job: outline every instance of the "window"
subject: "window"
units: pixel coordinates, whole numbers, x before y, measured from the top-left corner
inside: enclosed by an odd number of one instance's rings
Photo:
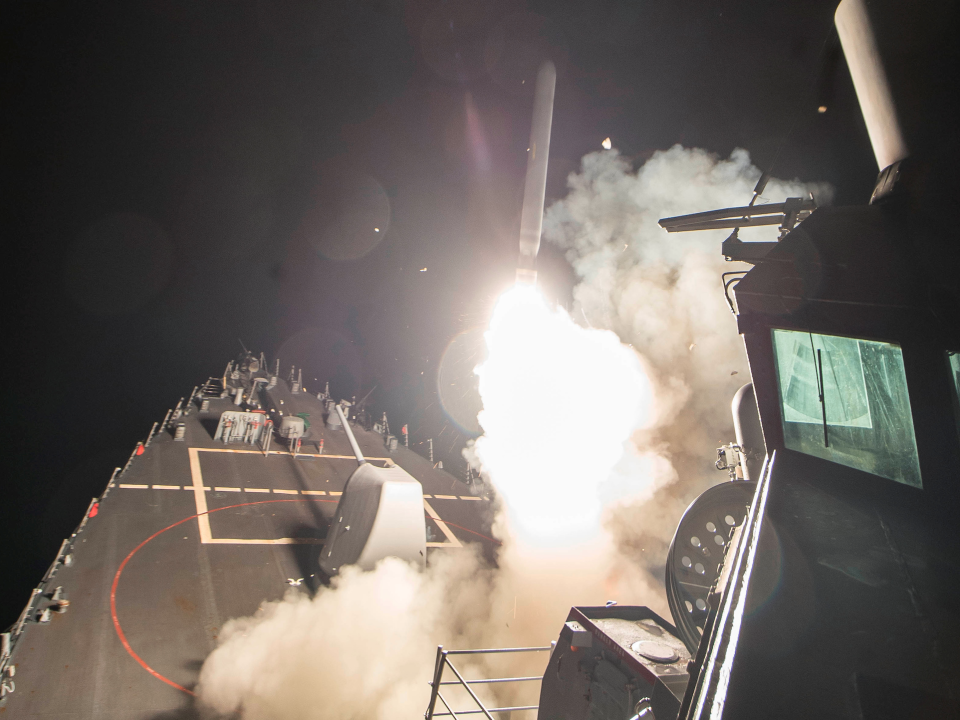
[[[958,434],[960,434],[960,352],[952,351],[948,351],[947,354],[954,393],[954,404],[955,418],[958,428]]]
[[[922,487],[916,443],[901,349],[895,344],[795,331],[775,329],[773,335],[785,444],[787,448],[819,457],[918,488]]]

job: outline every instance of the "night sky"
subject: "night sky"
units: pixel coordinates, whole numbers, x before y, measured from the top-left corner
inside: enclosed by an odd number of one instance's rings
[[[563,197],[567,175],[606,137],[635,164],[678,142],[727,156],[734,147],[747,148],[755,164],[779,177],[831,182],[837,204],[866,203],[875,179],[875,163],[831,19],[837,0],[789,0],[773,3],[696,0],[503,2],[367,1],[337,3],[253,0],[209,2],[145,1],[110,4],[6,2],[3,11],[3,231],[7,285],[5,446],[0,526],[4,563],[0,592],[0,626],[10,624],[88,504],[166,410],[246,347],[303,367],[306,388],[319,391],[327,379],[336,395],[371,394],[372,408],[387,411],[394,429],[408,421],[414,444],[445,431],[437,450],[457,458],[464,436],[444,416],[436,400],[437,368],[444,350],[457,335],[482,326],[497,295],[513,281],[534,76],[540,60],[550,56],[558,70],[547,199]],[[560,255],[545,243],[540,252],[540,282],[551,300],[567,305],[575,277]]]

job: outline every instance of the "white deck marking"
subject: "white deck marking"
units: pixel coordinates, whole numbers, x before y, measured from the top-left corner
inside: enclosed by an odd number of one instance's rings
[[[262,488],[247,488],[202,486],[203,491],[261,493],[293,494],[298,494],[318,496],[325,495],[340,496],[343,492],[316,490],[293,490]],[[198,489],[196,484],[185,486],[156,484],[152,485],[138,484],[126,484],[122,483],[114,486],[126,489],[182,490],[196,493]],[[427,499],[457,500],[470,501],[483,501],[487,498],[472,496],[432,495],[424,492],[423,497]],[[190,450],[208,451],[204,449],[199,448]],[[439,543],[439,545],[446,545],[446,543]],[[203,511],[198,509],[198,513]]]
[[[322,545],[325,540],[314,538],[287,538],[265,539],[231,538],[213,538],[211,529],[205,492],[212,490],[224,492],[241,492],[241,488],[215,487],[204,486],[199,458],[199,452],[229,452],[241,454],[264,454],[256,450],[238,450],[227,448],[188,448],[192,481],[192,486],[185,486],[184,490],[193,490],[197,512],[201,543],[206,544],[241,545]],[[424,507],[429,517],[435,522],[447,539],[447,542],[428,542],[425,546],[433,548],[463,548],[462,544],[428,502],[426,498],[480,500],[481,498],[466,496],[431,495],[424,494]],[[321,495],[342,496],[342,491],[304,490],[303,495]],[[311,457],[355,460],[354,456],[347,456],[311,454]],[[272,491],[265,488],[244,488],[243,492],[254,493],[267,493]],[[278,494],[301,494],[299,490],[286,490],[273,488],[272,492]],[[127,485],[121,484],[120,487],[146,489],[148,485]],[[270,452],[271,455],[292,455],[287,452]],[[387,462],[390,458],[367,458]]]
[[[428,543],[428,547],[450,547],[461,548],[462,544],[437,514],[430,504],[425,498],[424,501],[424,507],[429,515],[447,538],[449,542],[447,543],[434,544]]]
[[[204,486],[199,458],[199,452],[209,450],[201,448],[188,448],[194,495],[197,512],[201,543],[206,544],[245,545],[308,545],[323,544],[324,540],[315,538],[287,538],[265,539],[230,538],[213,538],[211,529],[205,492],[212,489],[208,486]],[[240,492],[240,488],[229,488],[215,487],[219,491]],[[248,488],[245,492],[270,492],[270,489],[260,489]],[[294,494],[298,491],[285,491]]]
[[[208,511],[199,458],[199,452],[197,448],[189,448],[188,450],[194,495],[201,543],[211,543],[212,535],[209,518]]]
[[[279,451],[271,450],[267,455],[274,456],[293,456],[336,459],[347,459],[356,461],[355,455],[345,455],[323,454],[299,452],[295,454],[285,451]],[[259,450],[252,450],[229,448],[193,448],[201,452],[211,452],[264,455],[263,451]],[[373,460],[375,461],[388,462],[393,460],[387,457],[366,457],[368,461]]]
[[[222,538],[213,538],[205,543],[208,544],[250,545],[285,545],[308,544],[317,544],[322,545],[325,541],[324,539],[310,538],[287,538],[265,539]]]

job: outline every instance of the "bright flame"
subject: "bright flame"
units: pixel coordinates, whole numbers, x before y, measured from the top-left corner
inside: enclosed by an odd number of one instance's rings
[[[604,149],[609,151],[612,147],[612,143],[611,138],[608,137],[603,140],[601,144]]]
[[[534,288],[517,286],[503,295],[496,306],[486,338],[489,358],[477,369],[483,408],[478,418],[485,434],[477,440],[476,450],[485,470],[503,496],[512,528],[527,542],[540,545],[582,543],[599,534],[603,487],[620,463],[632,432],[647,421],[651,404],[651,386],[636,354],[610,332],[579,327],[563,310],[552,311]]]

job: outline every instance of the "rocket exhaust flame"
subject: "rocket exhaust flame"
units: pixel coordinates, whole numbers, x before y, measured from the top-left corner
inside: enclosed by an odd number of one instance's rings
[[[600,533],[601,487],[632,447],[628,442],[633,431],[645,423],[650,413],[651,387],[637,355],[609,331],[580,328],[562,309],[551,310],[536,289],[522,286],[510,290],[500,298],[487,332],[488,358],[478,370],[483,407],[479,420],[484,433],[475,443],[478,457],[504,499],[512,530],[532,544],[566,544],[582,541]]]

